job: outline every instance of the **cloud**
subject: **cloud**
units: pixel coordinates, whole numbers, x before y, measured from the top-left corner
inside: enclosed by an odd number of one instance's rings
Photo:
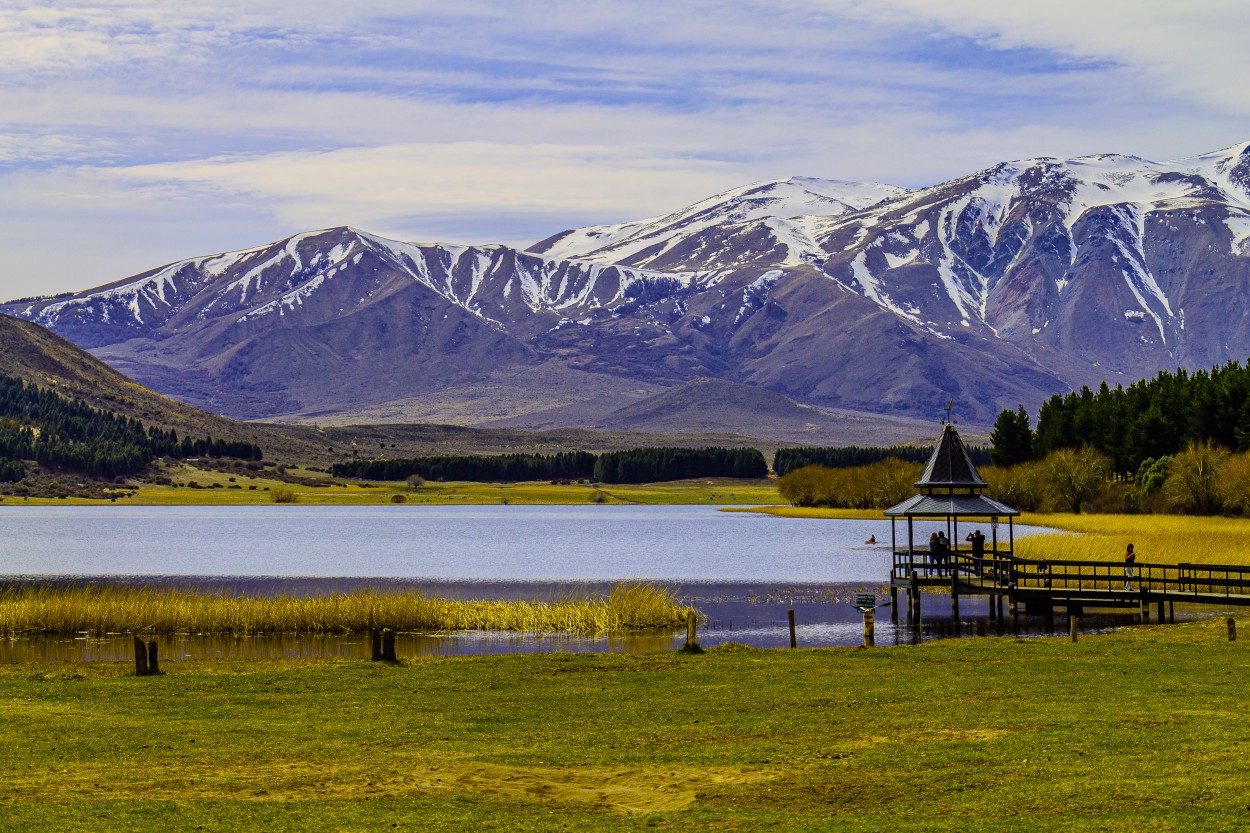
[[[23,253],[30,241],[91,240],[96,263],[66,244],[13,268],[2,280],[76,283],[121,278],[123,268],[154,266],[177,243],[178,257],[259,243],[308,228],[348,223],[411,238],[528,242],[569,226],[657,215],[745,182],[797,174],[922,186],[1013,158],[1120,150],[1160,159],[1192,154],[1243,141],[1248,101],[1237,88],[1250,67],[1239,36],[1250,29],[1243,5],[1212,0],[1190,10],[1157,1],[1015,4],[960,0],[697,0],[673,2],[361,0],[347,14],[339,0],[276,0],[239,6],[210,0],[23,3],[0,17],[0,244]]]

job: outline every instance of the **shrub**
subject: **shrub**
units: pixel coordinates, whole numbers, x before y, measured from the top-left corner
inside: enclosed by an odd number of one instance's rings
[[[1082,505],[1101,491],[1111,473],[1111,461],[1090,445],[1078,449],[1063,448],[1053,452],[1042,461],[1041,471],[1047,491],[1060,507],[1077,514],[1081,512]]]
[[[1228,451],[1206,440],[1201,442],[1193,442],[1173,457],[1162,491],[1169,508],[1193,514],[1218,514],[1224,505],[1220,487],[1220,473],[1229,456]]]
[[[403,504],[407,502],[407,497],[402,494],[392,494],[389,501],[393,504]]]
[[[271,495],[271,499],[273,503],[282,504],[293,504],[298,502],[298,495],[293,489],[285,487],[279,487],[272,490]]]

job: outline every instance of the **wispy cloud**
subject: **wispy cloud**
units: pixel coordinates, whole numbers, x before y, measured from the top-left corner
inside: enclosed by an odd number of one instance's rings
[[[1239,37],[1250,28],[1245,5],[1214,0],[1184,11],[1172,3],[1062,0],[1032,5],[960,0],[762,0],[669,2],[367,0],[347,8],[337,0],[276,0],[245,6],[200,0],[24,3],[0,18],[0,233],[8,263],[0,273],[0,296],[59,290],[104,282],[166,259],[248,245],[311,227],[349,223],[413,239],[528,242],[571,225],[650,216],[752,180],[800,174],[924,185],[1013,157],[1118,150],[1165,159],[1239,142],[1249,102],[1239,88],[1250,67]]]

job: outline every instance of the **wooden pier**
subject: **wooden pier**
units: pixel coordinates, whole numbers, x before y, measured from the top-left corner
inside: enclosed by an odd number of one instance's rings
[[[1023,559],[1006,552],[987,550],[982,558],[974,558],[968,551],[949,550],[934,556],[925,549],[895,550],[891,578],[891,596],[896,608],[899,590],[906,592],[908,616],[917,617],[920,591],[937,588],[950,593],[953,615],[957,617],[961,596],[988,596],[992,619],[1001,620],[1009,611],[1052,616],[1061,608],[1069,615],[1081,616],[1086,609],[1139,609],[1145,622],[1155,610],[1158,622],[1174,621],[1174,604],[1228,606],[1250,606],[1250,567],[1200,564],[1134,564],[1132,578],[1127,576],[1123,562]]]

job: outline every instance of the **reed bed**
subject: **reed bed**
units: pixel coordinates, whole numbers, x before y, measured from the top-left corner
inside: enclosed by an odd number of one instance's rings
[[[146,632],[168,634],[347,633],[385,627],[400,631],[498,630],[502,631],[595,633],[673,627],[685,622],[691,609],[680,604],[673,590],[648,583],[630,582],[618,584],[610,593],[570,594],[552,601],[447,600],[416,593],[369,590],[308,597],[289,596],[254,597],[173,589],[111,585],[72,587],[13,587],[0,592],[0,635]]]
[[[1121,561],[1127,543],[1134,543],[1138,562],[1167,564],[1192,563],[1250,566],[1250,519],[1167,515],[1099,515],[1048,514],[1026,516],[1025,523],[1047,526],[1081,534],[1037,535],[1016,541],[1016,555],[1026,558]]]

